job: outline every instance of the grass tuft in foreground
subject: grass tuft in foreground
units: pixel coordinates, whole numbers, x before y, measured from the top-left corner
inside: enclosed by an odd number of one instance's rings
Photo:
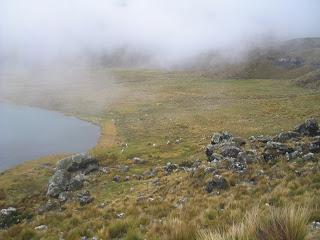
[[[307,209],[299,207],[289,206],[291,207],[277,208],[273,208],[263,211],[256,208],[249,213],[241,223],[233,225],[231,228],[224,232],[214,231],[202,231],[198,232],[199,240],[303,240],[307,239],[309,214]]]

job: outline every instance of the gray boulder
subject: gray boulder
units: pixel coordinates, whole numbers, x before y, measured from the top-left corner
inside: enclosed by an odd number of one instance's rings
[[[96,159],[89,155],[84,153],[80,154],[73,155],[64,159],[60,160],[57,165],[57,170],[64,170],[70,172],[82,171],[86,173],[86,174],[94,170],[98,170],[99,167],[98,162]]]
[[[297,126],[294,130],[294,131],[299,133],[303,135],[310,136],[316,136],[318,133],[319,127],[317,121],[314,119],[307,119],[305,122]]]
[[[48,185],[47,196],[54,197],[58,197],[59,193],[67,190],[71,176],[71,174],[65,170],[60,169],[59,171],[58,169],[50,179]]]

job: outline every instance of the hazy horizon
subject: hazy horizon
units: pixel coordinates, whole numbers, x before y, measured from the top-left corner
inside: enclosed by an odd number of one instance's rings
[[[38,0],[21,1],[17,0],[5,0],[0,3],[0,63],[40,63],[80,58],[88,56],[111,54],[120,49],[128,49],[133,53],[151,58],[155,62],[164,66],[177,63],[185,59],[210,50],[223,50],[228,54],[240,55],[249,48],[273,42],[302,37],[320,37],[320,29],[317,25],[320,21],[320,2],[315,0],[300,1],[296,0],[291,1],[287,0],[256,1],[250,0],[239,1],[179,0],[173,1],[165,0],[161,1],[151,0],[114,0],[110,1],[92,0],[72,0],[68,1]]]

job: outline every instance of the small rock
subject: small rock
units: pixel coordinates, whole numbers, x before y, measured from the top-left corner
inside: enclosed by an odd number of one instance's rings
[[[46,231],[48,229],[47,225],[40,225],[34,228],[34,229],[38,231]]]
[[[129,181],[130,180],[130,176],[125,176],[125,181]]]
[[[174,164],[170,162],[168,162],[164,168],[164,170],[165,170],[167,174],[171,174],[174,170],[178,169],[178,165],[176,164]]]
[[[219,133],[214,133],[211,139],[211,144],[215,145],[218,144],[232,140],[233,136],[232,134],[226,131],[225,132]]]
[[[302,156],[302,159],[305,161],[310,161],[314,160],[315,157],[313,153],[309,152],[311,153],[308,153]]]
[[[113,181],[116,182],[120,182],[121,178],[119,175],[117,175],[113,177]]]
[[[121,212],[123,213],[120,213],[116,214],[117,218],[123,218],[125,215],[125,213]]]
[[[313,221],[311,224],[311,226],[312,228],[317,230],[320,229],[320,222],[316,221]]]
[[[221,155],[217,154],[212,154],[208,159],[209,162],[217,162],[221,160],[222,160],[223,157]]]
[[[138,157],[134,157],[132,160],[134,164],[145,164],[146,162],[146,160],[144,160]]]
[[[251,136],[249,139],[254,142],[266,143],[270,141],[272,141],[272,137],[270,136],[260,135],[258,136]]]
[[[208,193],[210,193],[214,190],[224,190],[229,188],[229,185],[226,179],[220,176],[215,176],[212,180],[208,182],[206,188],[205,188]]]
[[[293,151],[295,152],[289,153],[287,151],[286,156],[287,160],[290,161],[288,160],[292,160],[296,159],[302,155],[302,152],[297,151]]]
[[[83,206],[92,202],[94,199],[91,195],[89,191],[84,191],[86,192],[79,193],[77,194],[78,198],[78,200],[81,206]]]

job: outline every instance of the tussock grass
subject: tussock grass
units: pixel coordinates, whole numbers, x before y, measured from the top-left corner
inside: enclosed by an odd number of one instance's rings
[[[222,232],[217,230],[211,231],[206,230],[198,232],[198,240],[303,240],[307,239],[308,231],[308,225],[309,213],[307,209],[300,207],[288,206],[283,208],[273,208],[262,211],[256,208],[249,213],[242,222],[234,225],[226,231]]]
[[[163,223],[158,226],[160,230],[160,232],[154,232],[154,235],[160,235],[162,240],[195,240],[196,238],[196,228],[195,224],[189,223],[188,223],[177,218],[170,218]]]

